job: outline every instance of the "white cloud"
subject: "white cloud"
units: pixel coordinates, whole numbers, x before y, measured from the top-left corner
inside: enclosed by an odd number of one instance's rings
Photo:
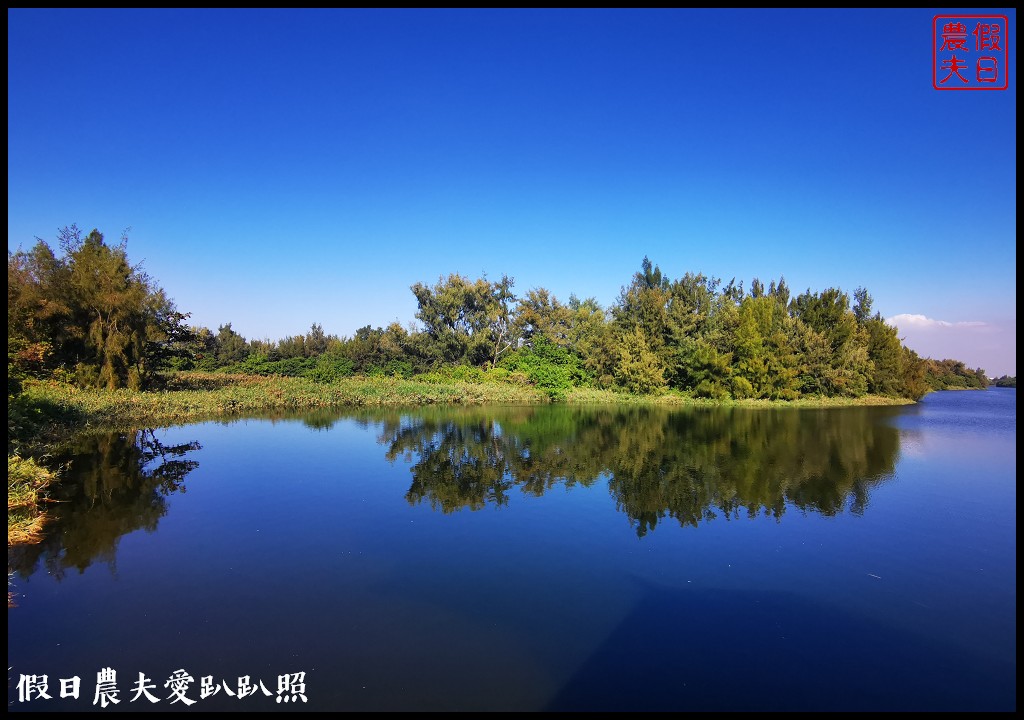
[[[952,321],[930,318],[923,314],[903,313],[888,318],[886,322],[896,327],[901,340],[923,357],[938,359],[954,359],[963,361],[970,367],[982,367],[989,375],[1016,374],[1015,323],[998,325],[981,321]]]
[[[902,329],[906,329],[909,327],[921,329],[932,328],[950,328],[954,327],[965,328],[988,328],[990,324],[980,321],[968,321],[952,322],[941,320],[933,319],[921,314],[907,314],[905,313],[896,315],[887,319],[888,323]]]

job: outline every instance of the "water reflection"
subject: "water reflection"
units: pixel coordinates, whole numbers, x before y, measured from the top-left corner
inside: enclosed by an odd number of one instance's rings
[[[413,480],[406,497],[410,504],[428,502],[433,509],[448,513],[465,508],[476,511],[489,504],[507,505],[509,491],[518,486],[522,492],[539,496],[556,484],[570,486],[577,483],[588,486],[596,480],[601,471],[586,454],[588,449],[573,441],[590,416],[567,412],[538,412],[534,409],[518,408],[488,412],[430,413],[384,418],[380,442],[387,447],[385,457],[392,462],[400,458],[410,464]]]
[[[151,428],[127,433],[94,433],[80,436],[55,459],[68,463],[68,480],[58,485],[52,495],[57,502],[49,508],[55,519],[47,526],[45,539],[39,544],[9,548],[8,559],[9,568],[28,578],[40,565],[59,580],[72,567],[81,572],[98,560],[105,561],[114,571],[117,545],[121,536],[140,529],[153,532],[167,511],[167,496],[185,491],[184,479],[199,463],[186,454],[201,449],[199,442],[170,445],[162,443]]]
[[[829,410],[669,410],[653,408],[597,409],[565,406],[475,409],[424,409],[408,412],[362,411],[339,418],[337,413],[271,418],[275,422],[302,421],[308,428],[327,432],[344,417],[375,433],[388,461],[407,463],[413,478],[404,496],[410,505],[424,504],[443,513],[507,506],[514,492],[539,497],[555,487],[590,486],[604,479],[618,508],[642,537],[668,517],[687,527],[715,519],[762,515],[780,519],[790,507],[830,515],[842,512],[863,513],[871,487],[893,475],[900,448],[899,430],[888,420],[898,409],[852,408]],[[9,567],[28,577],[41,566],[58,579],[72,568],[80,571],[101,560],[114,569],[118,538],[141,528],[152,533],[168,510],[167,497],[185,491],[184,478],[199,465],[190,452],[201,450],[198,441],[166,446],[151,429],[133,433],[84,434],[57,459],[72,462],[68,479],[55,490],[54,519],[42,544],[9,549]],[[317,443],[323,452],[337,452],[333,442]]]
[[[410,464],[413,480],[405,498],[412,504],[425,503],[442,512],[506,505],[513,488],[538,496],[555,485],[591,485],[604,474],[618,506],[642,537],[666,517],[691,526],[720,517],[765,515],[780,519],[788,506],[832,516],[845,510],[858,514],[864,512],[872,485],[892,476],[899,453],[899,431],[884,419],[899,411],[850,407],[837,410],[713,410],[670,411],[653,408],[598,410],[563,408],[516,408],[496,411],[399,415],[384,418],[381,438],[390,462],[400,458]]]

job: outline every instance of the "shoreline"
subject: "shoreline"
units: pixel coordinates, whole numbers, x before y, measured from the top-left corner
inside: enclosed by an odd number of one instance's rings
[[[432,406],[539,405],[644,405],[661,407],[816,408],[911,405],[914,400],[886,396],[836,397],[811,396],[792,400],[693,398],[674,391],[651,396],[588,388],[569,389],[562,400],[553,401],[543,389],[522,385],[452,381],[441,383],[391,377],[351,377],[323,385],[304,378],[191,372],[171,375],[166,389],[142,391],[81,389],[52,382],[35,382],[25,385],[25,400],[43,416],[35,421],[49,429],[73,430],[99,426],[169,425],[227,417],[242,417],[250,413],[372,407],[409,408]]]
[[[430,407],[464,408],[560,405],[581,407],[734,408],[761,410],[904,406],[915,404],[911,399],[872,395],[854,398],[813,396],[790,400],[693,398],[672,390],[656,395],[640,395],[618,391],[574,387],[554,401],[544,389],[507,383],[435,382],[382,376],[345,378],[329,384],[321,384],[305,378],[192,372],[169,375],[164,389],[143,391],[82,389],[52,381],[28,381],[16,405],[9,410],[9,499],[17,477],[33,491],[20,496],[17,512],[9,506],[9,543],[36,542],[47,518],[42,506],[48,485],[60,481],[59,475],[34,462],[31,457],[43,457],[53,448],[83,432],[162,427],[208,421],[243,419],[273,413],[292,414],[350,409],[376,409],[411,410]],[[15,531],[14,515],[27,532]]]

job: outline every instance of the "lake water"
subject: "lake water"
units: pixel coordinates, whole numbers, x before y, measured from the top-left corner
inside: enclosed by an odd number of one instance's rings
[[[84,437],[66,457],[72,461],[48,539],[39,546],[8,551],[16,606],[8,612],[8,693],[10,710],[89,710],[116,696],[108,710],[177,710],[189,699],[194,710],[1013,710],[1016,706],[1016,582],[1015,389],[932,393],[914,407],[810,410],[663,409],[548,407],[352,412],[199,424],[121,435]],[[117,694],[97,695],[97,673],[114,669]],[[60,698],[63,680],[80,677],[79,697]],[[33,694],[44,674],[50,699]],[[138,691],[140,674],[154,702]]]

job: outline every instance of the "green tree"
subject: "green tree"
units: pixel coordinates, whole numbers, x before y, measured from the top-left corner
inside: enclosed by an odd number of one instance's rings
[[[800,394],[829,395],[834,385],[835,378],[832,363],[832,348],[827,338],[810,326],[802,322],[797,322],[796,338],[799,355],[797,382]]]
[[[75,364],[84,352],[83,333],[72,321],[71,299],[67,291],[70,286],[70,270],[67,263],[57,257],[44,241],[39,240],[29,252],[20,251],[8,254],[8,320],[9,378],[12,372],[20,377],[46,372],[64,364]]]
[[[125,235],[118,246],[108,246],[97,229],[84,236],[74,224],[59,231],[58,240],[62,253],[59,257],[41,238],[30,252],[9,253],[9,357],[11,341],[32,352],[50,370],[63,367],[74,372],[78,382],[86,386],[140,388],[154,379],[156,372],[168,366],[172,359],[187,353],[190,332],[184,321],[188,316],[177,311],[172,301],[139,267],[128,263]]]
[[[529,290],[517,305],[515,316],[515,322],[519,335],[528,343],[539,337],[545,338],[550,342],[561,347],[569,346],[572,342],[571,338],[574,313],[569,307],[563,304],[547,290],[543,288]]]
[[[154,303],[155,324],[148,331],[145,352],[155,370],[164,370],[191,369],[195,364],[199,340],[194,329],[186,323],[191,314],[178,312],[160,289]]]
[[[230,322],[219,327],[215,340],[215,353],[218,364],[223,366],[243,361],[250,353],[250,348],[245,338],[234,330]]]
[[[730,375],[731,351],[718,346],[719,333],[715,331],[722,319],[719,314],[724,306],[718,292],[720,280],[689,272],[671,284],[667,312],[666,347],[662,354],[666,364],[666,378],[671,386],[705,397],[725,397]]]
[[[619,356],[615,371],[616,380],[623,387],[635,393],[652,393],[665,387],[664,366],[657,354],[650,346],[647,337],[640,326],[634,326],[631,331],[626,331],[621,337],[618,350]]]
[[[492,365],[496,364],[501,355],[514,347],[518,341],[518,337],[514,331],[514,312],[517,299],[512,290],[515,280],[504,274],[500,280],[490,284],[489,296],[486,304],[488,329],[493,345],[493,353],[490,359]]]
[[[790,299],[790,291],[783,276],[778,282],[772,281],[769,288],[768,294],[776,299],[783,307],[788,308]]]
[[[317,356],[327,351],[328,339],[321,325],[317,323],[313,323],[310,330],[305,337],[305,344],[306,350],[309,356]]]
[[[436,361],[450,363],[467,362],[474,365],[493,364],[505,352],[515,346],[517,340],[512,321],[516,298],[511,291],[515,280],[506,276],[493,283],[481,278],[473,282],[460,275],[452,274],[447,279],[441,278],[433,288],[416,282],[411,288],[417,300],[419,308],[416,316],[424,325]]]
[[[793,321],[788,315],[785,307],[775,296],[762,294],[745,298],[739,306],[739,322],[735,334],[734,377],[733,387],[736,397],[755,397],[775,399],[794,399],[797,395],[798,358],[795,344]],[[747,382],[743,383],[736,382],[741,378]]]
[[[855,290],[854,295],[855,303],[853,308],[853,312],[858,323],[866,323],[871,317],[871,313],[873,300],[865,288],[860,287]]]
[[[829,288],[820,293],[813,293],[809,290],[792,301],[790,305],[791,314],[825,340],[829,348],[828,369],[820,368],[817,372],[817,380],[824,394],[858,396],[867,391],[870,368],[866,338],[859,330],[856,316],[849,308],[849,297],[836,288]],[[815,347],[815,363],[820,360]],[[805,348],[807,339],[804,335]]]
[[[579,356],[586,373],[598,386],[607,388],[614,385],[614,369],[617,357],[616,342],[612,326],[608,319],[605,311],[595,298],[580,299],[571,294],[567,307],[571,315],[567,336],[569,348]]]
[[[915,351],[903,346],[902,350],[903,354],[903,385],[902,395],[917,401],[926,394],[929,389],[924,379],[925,371],[924,364]]]
[[[191,355],[193,362],[192,367],[184,367],[180,369],[190,369],[194,368],[206,371],[214,370],[218,365],[216,358],[216,337],[208,327],[191,327],[192,335]]]
[[[905,360],[902,345],[897,335],[897,329],[884,321],[879,313],[874,317],[861,321],[867,336],[868,355],[871,362],[871,370],[868,381],[868,392],[886,395],[903,395],[906,389],[904,385],[905,374],[903,365]],[[866,305],[870,310],[870,301]]]
[[[617,305],[613,309],[614,321],[622,337],[629,335],[635,330],[641,333],[648,348],[659,355],[664,347],[668,328],[668,305],[670,297],[670,284],[658,266],[654,266],[646,256],[642,260],[641,271],[634,274],[631,284],[627,287],[622,288]]]
[[[279,340],[276,347],[277,352],[276,356],[282,359],[299,359],[309,357],[311,353],[309,351],[306,344],[306,336],[302,335],[286,336]]]

